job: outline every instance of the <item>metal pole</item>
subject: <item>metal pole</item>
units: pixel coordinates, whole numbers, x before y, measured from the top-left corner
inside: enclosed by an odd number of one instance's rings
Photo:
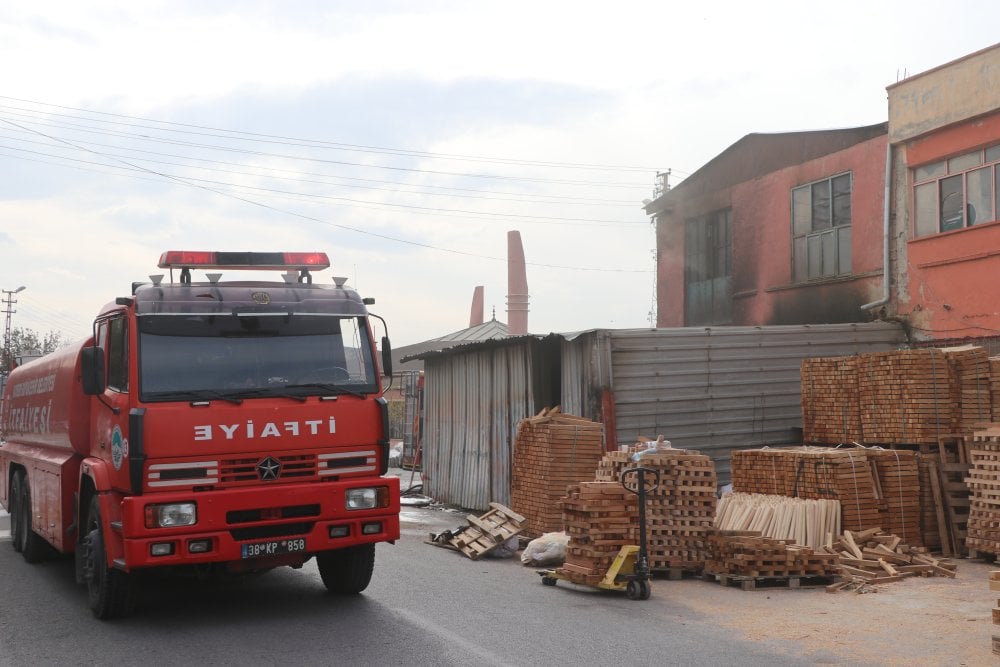
[[[9,375],[12,363],[11,350],[11,326],[12,316],[16,311],[12,306],[18,302],[12,296],[24,290],[25,286],[21,286],[14,290],[0,290],[3,294],[3,298],[4,312],[6,316],[4,334],[4,343],[2,365],[0,369],[5,379]]]

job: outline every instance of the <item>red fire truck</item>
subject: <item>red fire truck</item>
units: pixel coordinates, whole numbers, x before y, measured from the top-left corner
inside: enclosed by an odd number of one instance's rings
[[[399,479],[388,476],[388,414],[367,306],[373,303],[334,277],[334,284],[313,283],[313,272],[330,267],[326,253],[285,253],[166,251],[158,266],[170,270],[169,283],[154,275],[149,283],[133,283],[130,297],[119,297],[99,312],[90,338],[12,370],[6,385],[2,425],[7,440],[0,448],[0,503],[10,511],[13,547],[31,564],[53,552],[74,553],[77,581],[86,584],[90,608],[101,619],[127,615],[135,606],[139,577],[152,568],[234,572],[257,571],[285,565],[298,568],[314,556],[324,585],[333,593],[354,594],[367,588],[374,566],[374,544],[399,538]],[[270,270],[282,272],[280,281],[221,281],[221,273],[208,273],[205,282],[192,281],[192,271]],[[391,374],[389,340],[382,337],[382,372]]]

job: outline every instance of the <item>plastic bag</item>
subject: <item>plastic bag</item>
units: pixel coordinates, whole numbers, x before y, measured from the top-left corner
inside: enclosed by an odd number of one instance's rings
[[[530,541],[521,555],[522,564],[533,567],[549,565],[556,565],[564,563],[569,536],[563,532],[550,532]]]
[[[501,544],[482,554],[486,557],[495,558],[509,558],[516,554],[520,543],[518,535],[514,535]]]

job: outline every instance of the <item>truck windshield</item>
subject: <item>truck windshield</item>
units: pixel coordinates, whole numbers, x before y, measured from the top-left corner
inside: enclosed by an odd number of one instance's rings
[[[378,385],[370,340],[364,317],[279,313],[275,314],[233,315],[146,315],[138,318],[140,391],[142,401],[193,400],[215,398],[233,399],[272,396],[296,397],[344,393],[357,395],[378,392]]]

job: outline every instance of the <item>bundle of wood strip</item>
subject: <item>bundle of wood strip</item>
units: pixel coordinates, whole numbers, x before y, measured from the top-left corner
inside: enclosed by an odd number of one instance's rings
[[[801,396],[804,442],[818,444],[846,444],[863,441],[860,405],[858,401],[858,369],[859,357],[855,356],[808,358],[803,360],[801,366]]]
[[[595,585],[601,582],[622,546],[638,544],[638,513],[637,496],[629,492],[616,482],[586,482],[569,487],[568,494],[561,502],[566,532],[569,536],[564,564],[556,570],[558,574],[576,583]]]
[[[841,505],[841,524],[845,530],[859,531],[884,525],[901,525],[915,543],[920,543],[919,520],[919,494],[914,491],[919,485],[919,472],[914,452],[859,448],[784,447],[743,450],[734,450],[731,455],[733,490],[737,492],[787,496],[797,498],[838,500]]]
[[[526,518],[523,534],[532,538],[548,532],[563,531],[563,517],[558,503],[566,494],[569,485],[591,480],[603,454],[603,427],[600,423],[561,413],[558,407],[544,410],[538,415],[521,421],[518,426],[515,442],[511,488],[511,508]]]
[[[971,467],[965,480],[969,490],[970,505],[968,518],[966,543],[971,555],[973,551],[985,554],[1000,555],[1000,427],[992,427],[974,433],[972,437],[972,448],[969,452]]]
[[[710,555],[705,565],[705,573],[757,577],[828,576],[837,572],[837,555],[796,544],[792,541],[723,531],[719,531],[709,536]]]
[[[840,535],[840,502],[836,500],[791,498],[786,496],[732,492],[724,495],[719,502],[714,524],[717,529],[724,531],[757,531],[764,537],[782,540],[791,540],[796,544],[816,549],[831,545],[835,537]]]
[[[986,350],[976,345],[941,348],[952,365],[958,385],[959,411],[958,418],[958,431],[964,433],[974,430],[978,425],[991,421],[992,417],[991,384],[991,368]]]
[[[953,432],[958,423],[957,403],[960,396],[951,366],[944,352],[936,347],[864,354],[859,361],[859,396],[864,444],[921,443],[936,443],[939,436]]]
[[[603,457],[595,478],[600,481],[620,483],[622,470],[638,466],[659,471],[658,487],[646,494],[646,512],[647,546],[650,567],[655,570],[673,570],[701,572],[707,555],[707,536],[711,532],[717,503],[717,478],[714,461],[709,457],[695,451],[662,447],[657,449],[653,442],[640,442],[625,451],[610,452]]]

